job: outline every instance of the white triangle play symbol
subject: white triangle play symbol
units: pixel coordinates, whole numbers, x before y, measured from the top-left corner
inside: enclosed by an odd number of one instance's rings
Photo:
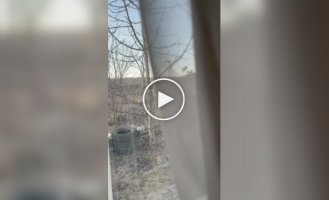
[[[172,101],[175,99],[163,93],[158,91],[158,108],[160,108]]]

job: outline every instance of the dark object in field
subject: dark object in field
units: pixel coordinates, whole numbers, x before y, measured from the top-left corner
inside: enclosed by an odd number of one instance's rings
[[[134,148],[135,143],[134,141],[135,135],[133,130],[126,128],[118,128],[112,135],[112,140],[113,150],[115,153],[122,154],[128,154],[132,152]]]

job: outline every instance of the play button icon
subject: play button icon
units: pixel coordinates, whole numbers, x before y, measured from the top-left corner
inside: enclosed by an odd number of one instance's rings
[[[175,81],[171,79],[165,78],[161,78],[153,81],[145,88],[143,95],[143,105],[147,113],[153,118],[159,120],[170,120],[174,118],[180,114],[185,104],[185,95],[180,85]]]
[[[158,108],[164,107],[163,106],[168,104],[170,102],[174,100],[175,99],[159,91],[158,92]]]

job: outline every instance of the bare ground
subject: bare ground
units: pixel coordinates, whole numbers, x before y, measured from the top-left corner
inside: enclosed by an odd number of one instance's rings
[[[151,143],[147,133],[141,134],[135,141],[135,148],[132,153],[125,155],[120,155],[113,152],[111,141],[109,142],[110,146],[111,174],[112,176],[113,200],[179,200],[175,184],[174,176],[171,170],[168,156],[165,151],[165,145],[164,140],[160,131],[158,131],[153,141]]]

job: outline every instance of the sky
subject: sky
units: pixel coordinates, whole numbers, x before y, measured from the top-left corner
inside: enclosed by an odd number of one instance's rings
[[[156,62],[159,63],[159,67],[165,66],[168,60],[172,59],[172,56],[168,58],[167,54],[176,55],[180,54],[188,43],[192,35],[191,15],[190,6],[190,0],[168,0],[164,1],[158,0],[154,0],[154,5],[151,10],[155,10],[152,13],[152,18],[153,22],[148,24],[148,28],[150,28],[151,32],[159,34],[154,45],[155,46],[162,47],[167,46],[174,43],[178,43],[181,45],[176,45],[172,47],[164,48],[158,48],[155,52],[160,55],[155,57]],[[178,75],[182,70],[186,65],[190,70],[194,71],[194,55],[193,49],[191,44],[191,47],[181,60],[175,65]],[[133,42],[128,33],[128,29],[122,29],[119,37],[129,43]],[[135,11],[131,11],[131,16],[132,21],[140,21],[140,13]],[[138,71],[132,68],[131,72],[126,76],[133,77],[138,76]],[[109,27],[115,26],[116,22],[109,17]],[[152,37],[150,33],[149,37],[153,42]],[[114,13],[109,13],[110,15],[114,15]],[[109,36],[109,40],[111,40],[111,36]]]
[[[13,32],[27,29],[42,32],[71,31],[79,31],[89,29],[92,25],[92,14],[89,7],[88,0],[27,0],[23,1],[17,0],[0,0],[0,34],[10,34]],[[157,12],[162,14],[155,14],[155,20],[160,20],[160,16],[163,16],[160,31],[161,39],[157,41],[160,46],[178,42],[186,45],[192,34],[191,17],[189,6],[189,0],[156,0]],[[192,47],[181,60],[176,64],[177,68],[182,68],[186,66],[194,70],[194,59]],[[162,49],[160,53],[167,54],[178,54],[183,51],[183,47],[176,47],[170,48]],[[132,12],[131,17],[133,21],[140,21],[140,12]],[[124,31],[119,36],[127,41],[131,40]],[[169,57],[163,56],[156,58],[164,64]],[[134,68],[127,76],[135,76],[139,73]],[[114,25],[109,19],[109,26]]]
[[[53,29],[75,29],[73,30],[80,29],[84,29],[90,26],[91,22],[91,14],[87,7],[87,5],[80,0],[53,0],[47,9],[42,15],[39,22],[38,26],[42,29],[52,30]]]
[[[0,0],[0,33],[8,33],[23,29],[31,29],[42,32],[61,31],[61,30],[68,31],[81,31],[90,28],[92,16],[91,10],[86,0],[26,0],[22,1],[16,0]]]

